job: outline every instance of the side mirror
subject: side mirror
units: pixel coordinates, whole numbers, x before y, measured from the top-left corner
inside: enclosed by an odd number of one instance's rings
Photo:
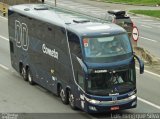
[[[144,72],[144,62],[141,60],[140,59],[138,56],[134,55],[134,56],[138,61],[139,62],[140,74],[143,74]]]

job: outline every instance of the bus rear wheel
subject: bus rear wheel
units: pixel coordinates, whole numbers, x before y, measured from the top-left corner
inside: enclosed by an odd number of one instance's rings
[[[28,76],[28,80],[29,84],[34,85],[35,83],[33,80],[33,79],[30,69],[28,68],[27,72]]]
[[[75,105],[75,99],[72,93],[71,92],[70,90],[69,92],[69,103],[72,109],[75,110],[77,109]]]
[[[61,100],[64,104],[68,104],[68,97],[64,90],[63,89],[61,85],[60,90],[60,96]]]

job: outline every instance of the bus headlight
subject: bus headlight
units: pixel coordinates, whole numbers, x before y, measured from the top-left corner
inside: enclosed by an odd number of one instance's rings
[[[132,100],[135,99],[137,97],[135,93],[134,95],[133,95],[128,98]]]
[[[92,99],[90,99],[86,98],[86,100],[90,103],[95,104],[99,104],[100,102],[100,101]]]
[[[89,102],[93,104],[99,104],[100,102],[101,101],[91,99]]]
[[[97,111],[96,107],[92,106],[89,106],[89,109],[95,111]]]

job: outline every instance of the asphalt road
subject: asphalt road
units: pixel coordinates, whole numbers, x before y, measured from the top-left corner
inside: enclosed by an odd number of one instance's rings
[[[141,17],[139,16],[137,17],[133,17],[132,19],[138,27],[138,28],[140,32],[140,38],[138,42],[138,46],[142,47],[146,49],[152,54],[156,56],[156,57],[160,59],[160,50],[159,52],[160,46],[160,38],[159,40],[160,33],[159,35],[160,27],[160,20],[152,18],[150,18],[142,16]]]
[[[67,105],[62,104],[60,99],[54,95],[39,86],[32,86],[30,85],[21,78],[18,73],[15,72],[11,67],[10,62],[9,45],[8,38],[7,19],[5,18],[0,17],[0,112],[3,113],[11,112],[18,113],[56,113],[56,114],[50,115],[51,119],[54,116],[58,116],[62,115],[66,118],[92,118],[104,118],[111,117],[111,113],[94,115],[89,115],[80,111],[81,110],[75,111],[71,110],[69,106]],[[138,104],[137,108],[128,110],[120,111],[118,111],[119,113],[124,114],[129,113],[133,114],[138,113],[160,113],[160,92],[159,94],[160,86],[160,75],[155,74],[151,72],[145,71],[144,75],[139,75],[137,69],[137,78],[138,100]],[[137,17],[133,17],[134,20],[141,29],[140,28],[141,37],[149,37],[150,39],[150,33],[154,33],[154,39],[152,40],[157,40],[157,44],[156,42],[150,40],[150,43],[148,43],[148,47],[149,46],[153,45],[153,51],[157,56],[159,53],[156,48],[154,50],[155,44],[156,44],[158,48],[158,30],[152,31],[156,28],[154,28],[150,31],[147,32],[146,30],[150,30],[145,27],[140,25],[144,24],[142,23],[150,22],[152,23],[149,18],[145,18]],[[142,39],[141,41],[145,40],[141,44],[146,46],[147,47],[145,43],[149,42],[149,40]],[[158,23],[160,22],[154,19],[152,20]],[[153,24],[152,25],[156,27],[159,25]],[[58,113],[62,113],[60,115],[56,115]],[[147,20],[145,21],[142,20]],[[157,54],[156,53],[157,50]]]
[[[11,68],[10,61],[9,44],[8,40],[7,19],[5,18],[0,17],[0,112],[5,113],[9,112],[18,113],[55,113],[57,114],[50,115],[51,119],[54,116],[58,116],[57,113],[61,113],[60,115],[64,115],[65,118],[90,118],[107,118],[111,117],[111,113],[94,115],[90,115],[82,112],[80,110],[76,111],[71,110],[69,106],[67,105],[62,104],[61,100],[57,97],[39,86],[32,86],[30,85],[21,78],[18,73],[17,73]],[[143,75],[139,75],[137,70],[137,78],[138,100],[138,107],[134,109],[126,110],[122,111],[118,111],[118,113],[123,114],[129,113],[133,114],[138,113],[160,113],[160,92],[159,94],[160,86],[160,75],[153,74],[150,72],[146,71]],[[117,112],[113,114],[116,116]]]
[[[103,19],[105,19],[106,10],[111,10],[115,9],[126,10],[126,11],[131,10],[141,10],[139,9],[146,10],[160,10],[160,7],[147,6],[138,6],[128,5],[122,4],[124,5],[108,3],[98,2],[90,0],[80,0],[82,1],[76,0],[58,0],[57,2],[57,6],[73,10],[78,12],[96,17]],[[153,55],[160,59],[160,50],[159,52],[160,44],[159,34],[160,28],[160,19],[157,19],[144,16],[135,16],[131,14],[129,14],[131,17],[133,21],[138,28],[140,32],[140,37],[138,42],[138,46],[145,48],[145,50],[147,50]],[[46,3],[49,4],[54,4],[53,0],[46,0]]]

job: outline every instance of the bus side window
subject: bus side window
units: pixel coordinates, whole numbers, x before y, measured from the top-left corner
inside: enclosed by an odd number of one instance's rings
[[[82,54],[81,49],[79,37],[75,34],[69,31],[68,32],[68,37],[70,49],[72,54],[75,54],[77,57],[82,58]]]
[[[66,32],[64,28],[56,26],[55,27],[55,40],[56,44],[55,45],[59,48],[67,55],[68,55],[68,49],[67,51],[68,48],[66,44],[67,44]]]

